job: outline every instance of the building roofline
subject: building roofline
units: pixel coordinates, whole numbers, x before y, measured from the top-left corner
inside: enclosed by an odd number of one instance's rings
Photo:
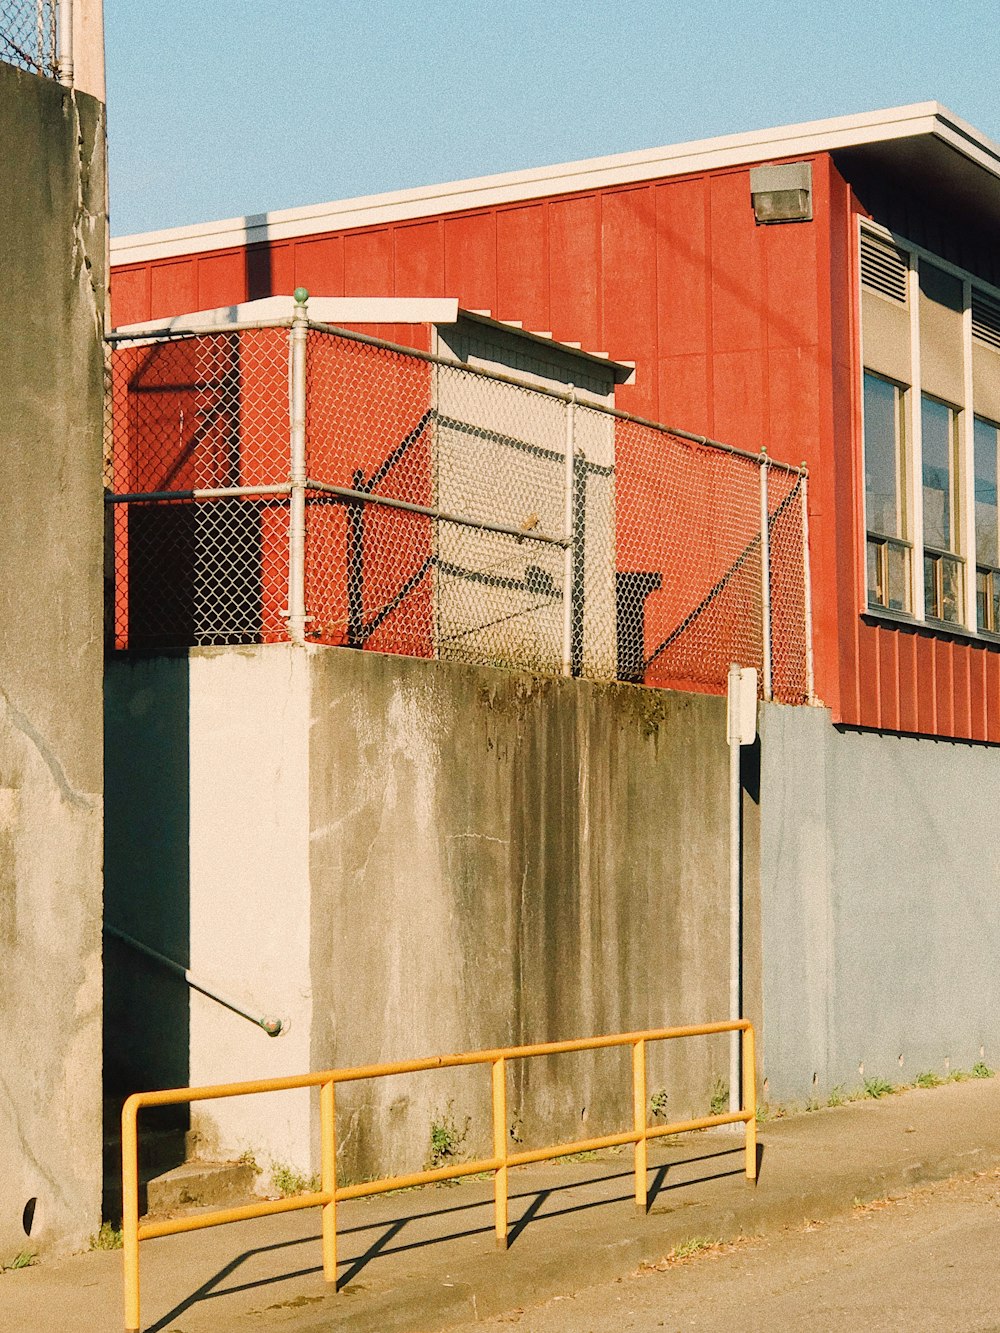
[[[744,165],[752,163],[929,135],[938,138],[1000,181],[1000,147],[939,103],[931,101],[868,113],[815,121],[555,165],[445,183],[115,238],[111,242],[111,262],[118,266],[155,259],[209,252],[243,245],[322,234],[613,186]]]

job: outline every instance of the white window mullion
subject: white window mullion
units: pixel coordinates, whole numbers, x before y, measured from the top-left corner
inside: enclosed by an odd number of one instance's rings
[[[965,615],[967,628],[975,632],[978,628],[977,605],[975,483],[973,369],[971,284],[968,279],[963,284],[964,299],[963,314],[963,393],[964,397],[960,443],[962,459],[960,483],[960,496],[962,536],[962,549],[966,562],[965,599]]]
[[[910,507],[912,551],[911,574],[911,601],[914,617],[919,620],[925,619],[924,592],[922,448],[921,421],[920,334],[919,321],[919,272],[917,255],[911,251],[908,276],[908,289],[910,320],[910,389],[905,414],[910,468],[909,473],[908,498]]]

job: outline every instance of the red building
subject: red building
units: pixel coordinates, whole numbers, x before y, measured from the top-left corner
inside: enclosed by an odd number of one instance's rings
[[[1000,149],[934,102],[917,106],[223,222],[120,239],[112,244],[112,321],[119,326],[307,288],[316,296],[442,297],[636,364],[635,384],[619,387],[616,403],[625,410],[808,466],[817,696],[839,724],[902,732],[1000,742],[1000,560],[997,500],[1000,393]]]

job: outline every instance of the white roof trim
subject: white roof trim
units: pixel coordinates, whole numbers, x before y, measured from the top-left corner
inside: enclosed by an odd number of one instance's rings
[[[245,244],[307,236],[598,188],[924,135],[934,135],[1000,179],[1000,147],[938,103],[932,101],[860,115],[841,117],[467,180],[117,238],[111,241],[111,263],[118,265],[229,248]]]
[[[454,324],[458,317],[458,299],[361,297],[350,298],[311,297],[306,308],[309,318],[320,322],[340,325],[393,323],[406,324]],[[278,295],[232,305],[118,327],[114,332],[159,332],[176,330],[201,332],[232,323],[290,319],[295,311],[292,295]]]
[[[552,333],[524,330],[520,321],[499,321],[487,311],[460,311],[457,298],[310,297],[306,307],[309,320],[336,326],[363,324],[415,324],[454,325],[461,314],[477,323],[513,332],[527,340],[550,345],[574,357],[590,363],[618,383],[634,383],[635,362],[612,360],[607,353],[583,350],[579,343],[563,343],[553,338]],[[113,330],[114,334],[153,335],[166,332],[203,333],[233,325],[290,321],[296,308],[292,295],[277,295],[237,304],[120,326]]]

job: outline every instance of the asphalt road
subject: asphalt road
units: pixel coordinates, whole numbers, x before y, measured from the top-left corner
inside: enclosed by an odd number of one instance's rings
[[[1000,1330],[1000,1170],[919,1187],[895,1199],[855,1207],[849,1215],[729,1246],[702,1249],[684,1260],[668,1259],[655,1267],[643,1267],[615,1281],[472,1324],[451,1325],[448,1333],[483,1333],[520,1327],[526,1333],[607,1333],[690,1330],[734,1333],[779,1330],[939,1330],[966,1333]]]

